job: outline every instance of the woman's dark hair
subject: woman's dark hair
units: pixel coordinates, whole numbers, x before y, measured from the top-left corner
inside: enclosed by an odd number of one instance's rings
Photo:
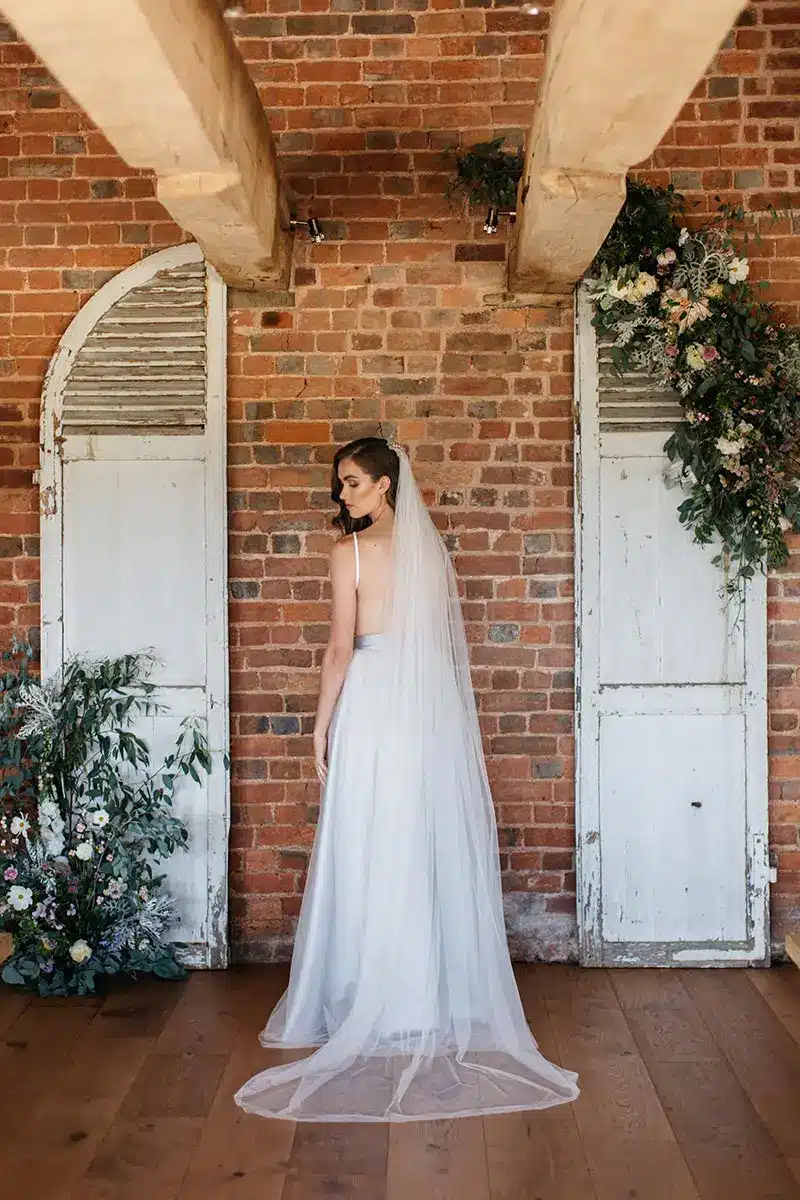
[[[340,448],[335,454],[332,467],[331,499],[339,505],[339,512],[331,522],[346,535],[368,528],[372,524],[370,516],[352,519],[341,498],[342,488],[338,473],[339,464],[344,460],[352,460],[375,482],[385,475],[390,479],[390,486],[386,494],[387,500],[394,510],[399,478],[399,457],[384,438],[364,437],[355,440]]]

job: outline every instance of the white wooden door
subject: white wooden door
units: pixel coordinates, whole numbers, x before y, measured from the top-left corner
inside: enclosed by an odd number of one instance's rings
[[[42,520],[43,551],[42,660],[45,674],[57,670],[68,653],[115,656],[152,647],[160,662],[151,678],[164,713],[142,722],[138,730],[149,743],[156,763],[173,747],[182,717],[197,716],[205,727],[214,759],[212,774],[198,785],[185,778],[176,793],[175,812],[189,826],[189,852],[175,854],[166,866],[170,890],[178,904],[180,923],[171,936],[189,947],[181,956],[191,965],[215,967],[227,964],[227,904],[228,782],[222,759],[228,748],[225,439],[225,288],[192,244],[156,254],[112,280],[84,308],[66,334],[48,372],[43,405]]]
[[[750,585],[743,611],[721,598],[722,572],[710,562],[715,551],[696,545],[676,515],[681,496],[662,448],[680,413],[677,397],[659,391],[644,377],[614,378],[602,349],[599,355],[587,295],[579,294],[577,323],[576,540],[576,658],[578,913],[581,960],[586,965],[742,965],[768,962],[768,911],[766,695],[766,586],[761,575]]]

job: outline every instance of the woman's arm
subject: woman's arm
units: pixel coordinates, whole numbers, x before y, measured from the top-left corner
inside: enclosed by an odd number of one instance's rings
[[[356,597],[355,556],[351,538],[346,538],[334,544],[331,553],[331,577],[332,601],[330,633],[321,668],[320,690],[313,735],[315,764],[319,780],[324,783],[327,775],[326,753],[328,728],[352,657],[356,618]]]

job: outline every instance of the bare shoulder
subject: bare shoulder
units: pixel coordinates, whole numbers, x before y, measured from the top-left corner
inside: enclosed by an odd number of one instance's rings
[[[341,571],[349,564],[354,561],[353,540],[353,535],[344,535],[333,543],[331,547],[330,557],[331,571]]]

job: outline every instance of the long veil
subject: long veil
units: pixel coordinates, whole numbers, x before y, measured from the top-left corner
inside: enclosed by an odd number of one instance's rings
[[[400,471],[392,546],[392,584],[381,661],[379,745],[373,760],[368,858],[363,864],[365,897],[357,969],[349,983],[349,1006],[319,1037],[319,1047],[308,1057],[263,1071],[244,1084],[234,1098],[246,1111],[297,1120],[419,1120],[544,1108],[577,1098],[577,1075],[550,1063],[540,1054],[526,1022],[509,957],[504,920],[495,816],[483,755],[457,583],[449,555],[419,493],[406,453],[399,449]],[[287,993],[261,1036],[265,1045],[279,1044],[286,1009]],[[301,914],[292,969],[301,961],[305,931]],[[314,885],[316,841],[306,888]],[[290,977],[289,993],[302,983]]]

